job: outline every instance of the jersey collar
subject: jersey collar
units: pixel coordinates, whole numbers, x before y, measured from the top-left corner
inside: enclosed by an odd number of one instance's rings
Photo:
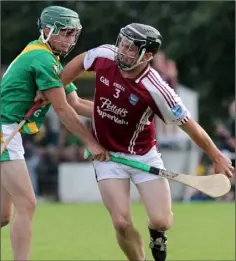
[[[40,44],[46,47],[49,51],[49,52],[55,56],[58,61],[60,61],[60,56],[58,56],[54,55],[54,54],[52,49],[48,43],[43,43],[41,36],[40,36],[38,40],[39,40]]]

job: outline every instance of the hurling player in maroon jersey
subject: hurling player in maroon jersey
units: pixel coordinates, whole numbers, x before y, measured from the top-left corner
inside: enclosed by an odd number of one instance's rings
[[[76,57],[66,65],[61,75],[64,85],[74,80],[84,70],[96,72],[96,84],[92,119],[94,135],[102,146],[109,150],[111,154],[145,163],[160,168],[165,168],[159,151],[155,137],[154,114],[158,115],[161,120],[168,124],[176,124],[190,136],[208,155],[211,159],[216,173],[220,172],[230,177],[233,169],[230,162],[216,147],[208,135],[191,117],[190,113],[179,97],[150,65],[150,61],[160,48],[162,38],[158,30],[148,25],[133,23],[121,28],[116,45],[102,45]],[[164,261],[166,257],[166,247],[167,239],[165,231],[171,227],[173,220],[171,205],[171,195],[168,181],[163,178],[112,162],[106,162],[94,160],[94,166],[98,184],[103,201],[111,216],[119,245],[129,260],[146,260],[142,238],[134,227],[130,207],[130,180],[136,185],[148,216],[148,227],[151,239],[150,246],[155,261]]]

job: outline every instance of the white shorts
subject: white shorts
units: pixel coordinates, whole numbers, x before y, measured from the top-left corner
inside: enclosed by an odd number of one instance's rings
[[[23,146],[21,134],[18,132],[12,139],[8,145],[7,146],[6,150],[2,153],[1,157],[1,161],[6,161],[13,160],[24,159],[24,154],[25,152]],[[12,124],[2,125],[1,126],[1,146],[4,142],[11,134],[17,127],[17,123]]]
[[[97,182],[106,179],[130,179],[135,184],[143,183],[144,182],[161,178],[159,176],[146,172],[118,163],[110,161],[108,162],[103,162],[94,160],[93,166],[94,165]],[[164,166],[161,155],[154,146],[147,154],[143,155],[133,155],[122,153],[111,152],[111,155],[128,159],[141,162],[158,168],[164,169]]]

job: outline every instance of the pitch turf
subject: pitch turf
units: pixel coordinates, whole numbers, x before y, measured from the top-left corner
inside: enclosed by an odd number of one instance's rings
[[[38,206],[34,222],[33,237],[31,256],[31,260],[126,260],[123,254],[116,244],[115,237],[108,214],[103,206],[99,204],[75,204],[71,205],[55,204],[39,205]],[[233,203],[198,203],[192,204],[186,203],[184,204],[174,204],[173,208],[175,220],[173,227],[168,234],[168,260],[234,260],[235,256],[235,211]],[[152,260],[148,247],[148,232],[146,228],[146,217],[143,207],[139,204],[133,204],[133,211],[135,224],[146,242],[146,249],[149,260]],[[2,230],[1,239],[1,248],[2,246],[1,260],[12,260],[9,238],[9,227]]]

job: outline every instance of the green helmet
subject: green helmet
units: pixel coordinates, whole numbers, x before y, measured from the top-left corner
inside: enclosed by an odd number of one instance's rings
[[[41,14],[39,19],[38,20],[38,26],[41,34],[42,40],[46,43],[50,39],[51,35],[58,35],[61,29],[62,30],[76,30],[79,36],[79,34],[82,28],[80,21],[79,15],[74,11],[70,9],[64,7],[58,6],[49,6],[44,9]],[[44,28],[48,28],[50,29],[50,33],[48,35],[46,39],[45,38],[43,31]],[[74,47],[78,39],[78,35],[76,38],[77,38],[75,42],[70,47]]]

